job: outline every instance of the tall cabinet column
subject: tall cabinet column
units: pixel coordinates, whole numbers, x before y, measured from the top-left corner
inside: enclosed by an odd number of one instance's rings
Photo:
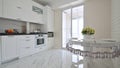
[[[47,6],[45,6],[44,11],[44,20],[45,24],[44,27],[43,27],[45,32],[49,32],[54,34],[54,12],[51,7]],[[48,47],[48,48],[52,48],[54,45],[54,36],[52,37],[48,37],[48,45],[47,43]]]

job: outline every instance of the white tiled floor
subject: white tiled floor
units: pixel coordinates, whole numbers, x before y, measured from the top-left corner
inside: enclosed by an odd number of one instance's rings
[[[60,50],[55,49],[57,50],[51,50],[43,52],[27,57],[22,58],[18,60],[8,63],[0,65],[0,68],[114,68],[113,65],[112,61],[108,59],[104,60],[96,59],[84,60],[84,61],[82,60],[83,58],[79,56],[74,55],[67,51],[59,49]]]

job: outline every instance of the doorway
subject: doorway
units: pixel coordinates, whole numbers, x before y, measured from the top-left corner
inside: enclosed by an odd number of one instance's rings
[[[66,46],[66,44],[69,40],[74,38],[75,39],[79,39],[77,40],[83,39],[83,36],[81,32],[84,26],[84,6],[82,5],[80,6],[79,6],[67,9],[62,12],[62,48],[65,48]]]

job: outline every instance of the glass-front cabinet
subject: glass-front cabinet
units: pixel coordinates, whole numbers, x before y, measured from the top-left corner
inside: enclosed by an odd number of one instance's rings
[[[32,10],[33,22],[41,24],[45,24],[43,22],[43,11],[44,7],[41,5],[35,2],[33,2],[32,5]]]

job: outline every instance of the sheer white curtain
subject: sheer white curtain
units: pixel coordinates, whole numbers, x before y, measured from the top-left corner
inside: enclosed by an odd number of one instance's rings
[[[83,39],[83,36],[81,32],[84,26],[83,15],[85,14],[83,13],[84,11],[83,7],[84,8],[83,4],[82,6],[80,6],[72,8],[72,38],[81,39]]]
[[[71,28],[72,30],[71,25],[71,20],[72,22],[71,17],[71,9],[67,9],[69,10],[65,10],[63,13],[63,18],[62,31],[62,36],[63,34],[62,39],[63,43],[62,41],[63,44],[62,45],[63,48],[66,47],[66,43],[71,39]]]

